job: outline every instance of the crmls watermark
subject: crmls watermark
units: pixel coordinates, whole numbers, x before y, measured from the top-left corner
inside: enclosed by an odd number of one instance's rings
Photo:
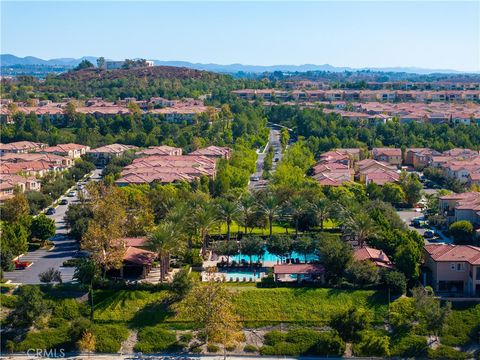
[[[44,349],[28,349],[27,351],[27,355],[30,356],[41,358],[64,358],[65,356],[65,350],[63,349],[48,349],[50,350]]]

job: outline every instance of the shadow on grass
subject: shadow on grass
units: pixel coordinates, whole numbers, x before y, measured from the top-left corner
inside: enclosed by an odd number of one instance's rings
[[[153,326],[165,321],[164,320],[172,313],[168,309],[165,301],[148,304],[137,312],[128,325],[132,328],[139,328],[147,326]]]

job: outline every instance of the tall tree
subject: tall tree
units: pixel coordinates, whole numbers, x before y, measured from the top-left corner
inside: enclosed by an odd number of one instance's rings
[[[183,247],[183,243],[182,238],[179,234],[175,232],[175,226],[169,222],[162,222],[157,226],[153,232],[148,235],[147,247],[151,250],[157,253],[160,267],[160,283],[164,281],[169,269],[170,257],[174,251],[179,252]]]
[[[240,198],[238,206],[239,210],[238,215],[239,222],[243,225],[245,236],[248,232],[248,228],[251,223],[253,217],[257,210],[255,204],[255,199],[250,193],[244,193]]]
[[[253,256],[257,256],[260,258],[264,253],[264,244],[262,240],[258,237],[252,236],[250,237],[246,237],[241,240],[240,245],[240,250],[243,255],[249,256],[250,262],[251,265]]]
[[[101,57],[97,58],[97,67],[101,69],[103,69],[105,66],[105,59],[104,57]]]
[[[306,264],[307,261],[307,256],[314,253],[316,244],[315,242],[311,237],[307,236],[301,236],[294,241],[292,245],[292,249],[296,252],[304,256],[304,260]]]
[[[356,209],[356,210],[347,212],[344,225],[347,234],[351,235],[353,238],[357,240],[359,247],[363,247],[368,239],[377,236],[378,230],[375,223],[370,216],[370,215],[360,210]]]
[[[346,268],[353,258],[353,252],[350,246],[343,241],[337,236],[324,233],[319,233],[316,240],[318,257],[320,262],[325,268],[327,280],[332,283],[339,281],[342,277]]]
[[[202,254],[205,255],[206,253],[208,236],[210,232],[214,227],[218,225],[218,221],[216,209],[213,205],[209,203],[205,203],[204,205],[196,209],[193,215],[193,223],[196,229],[201,241],[202,245]]]
[[[221,220],[225,221],[227,228],[227,240],[230,240],[230,230],[233,219],[235,218],[238,212],[238,207],[236,202],[223,198],[217,200],[218,214]]]
[[[92,208],[93,218],[89,222],[87,230],[83,236],[81,244],[82,248],[91,252],[93,259],[103,271],[104,278],[108,269],[118,269],[122,266],[125,249],[123,241],[121,239],[125,234],[125,225],[126,213],[120,189],[115,187],[107,187],[99,184],[89,189],[90,195],[92,199]]]
[[[281,208],[281,204],[280,200],[277,196],[270,192],[259,192],[259,207],[267,218],[269,226],[269,236],[272,237],[273,231],[273,220],[277,217],[279,212]]]
[[[266,243],[267,250],[271,253],[279,257],[283,262],[283,258],[287,257],[291,254],[292,250],[292,243],[293,245],[292,239],[288,236],[282,236],[276,235],[269,238]]]
[[[54,236],[56,231],[55,223],[53,219],[49,218],[42,213],[33,219],[31,226],[31,237],[41,240],[46,240]]]
[[[232,295],[222,282],[209,281],[195,286],[188,294],[183,301],[176,305],[176,309],[180,316],[190,320],[204,329],[207,343],[212,342],[219,343],[226,347],[234,345],[244,336],[240,330],[240,318],[235,312],[232,300]]]
[[[321,231],[323,231],[325,222],[329,217],[331,213],[331,203],[329,199],[323,196],[314,200],[311,206],[311,208],[313,211],[314,215],[320,226]]]
[[[286,207],[287,212],[292,220],[295,228],[295,236],[298,237],[299,223],[300,218],[305,214],[309,207],[309,205],[305,197],[300,194],[296,194],[288,201]]]

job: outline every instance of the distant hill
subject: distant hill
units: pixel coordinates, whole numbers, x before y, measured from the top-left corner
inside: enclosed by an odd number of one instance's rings
[[[318,65],[313,64],[295,65],[275,65],[267,66],[253,65],[233,64],[225,65],[209,63],[210,64],[194,63],[183,61],[171,61],[153,60],[155,65],[166,66],[183,67],[193,69],[224,73],[236,73],[240,72],[251,73],[258,73],[278,71],[289,72],[323,71],[336,72],[368,70],[386,72],[397,72],[421,74],[440,73],[453,73],[458,74],[466,72],[448,69],[428,69],[416,67],[394,67],[372,68],[364,68],[336,67],[328,64]],[[46,60],[30,56],[21,58],[10,54],[2,54],[0,57],[0,65],[3,67],[17,65],[43,65],[69,67],[73,67],[79,64],[82,60],[86,59],[95,64],[98,57],[86,56],[79,59],[69,58],[62,58]]]
[[[37,65],[60,66],[73,67],[78,65],[82,60],[86,59],[90,61],[95,64],[97,57],[86,56],[79,59],[71,58],[62,58],[46,60],[31,56],[23,57],[18,57],[14,55],[8,54],[0,54],[0,66],[27,65]]]
[[[127,69],[105,70],[94,68],[87,69],[76,71],[71,71],[58,75],[59,79],[88,81],[93,80],[113,80],[121,78],[139,77],[152,78],[160,78],[191,79],[214,78],[220,77],[221,75],[210,72],[186,68],[187,67],[161,66],[154,66],[152,67],[143,67]]]

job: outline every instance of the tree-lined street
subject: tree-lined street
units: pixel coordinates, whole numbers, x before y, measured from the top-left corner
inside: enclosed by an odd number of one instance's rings
[[[71,281],[73,276],[74,267],[62,267],[63,262],[74,257],[78,250],[78,244],[74,239],[68,236],[68,230],[65,224],[64,217],[69,205],[57,205],[55,214],[46,216],[55,221],[56,232],[55,236],[51,239],[55,247],[50,250],[40,249],[29,252],[20,257],[19,261],[26,261],[34,263],[31,266],[23,270],[16,270],[4,273],[4,278],[12,283],[27,284],[37,284],[41,283],[38,275],[50,268],[58,269],[61,271],[62,281]],[[97,182],[100,178],[101,169],[96,169],[89,179]],[[75,191],[75,196],[71,197],[63,196],[58,200],[66,199],[70,203],[78,202],[78,195]],[[77,186],[85,180],[77,181]]]

